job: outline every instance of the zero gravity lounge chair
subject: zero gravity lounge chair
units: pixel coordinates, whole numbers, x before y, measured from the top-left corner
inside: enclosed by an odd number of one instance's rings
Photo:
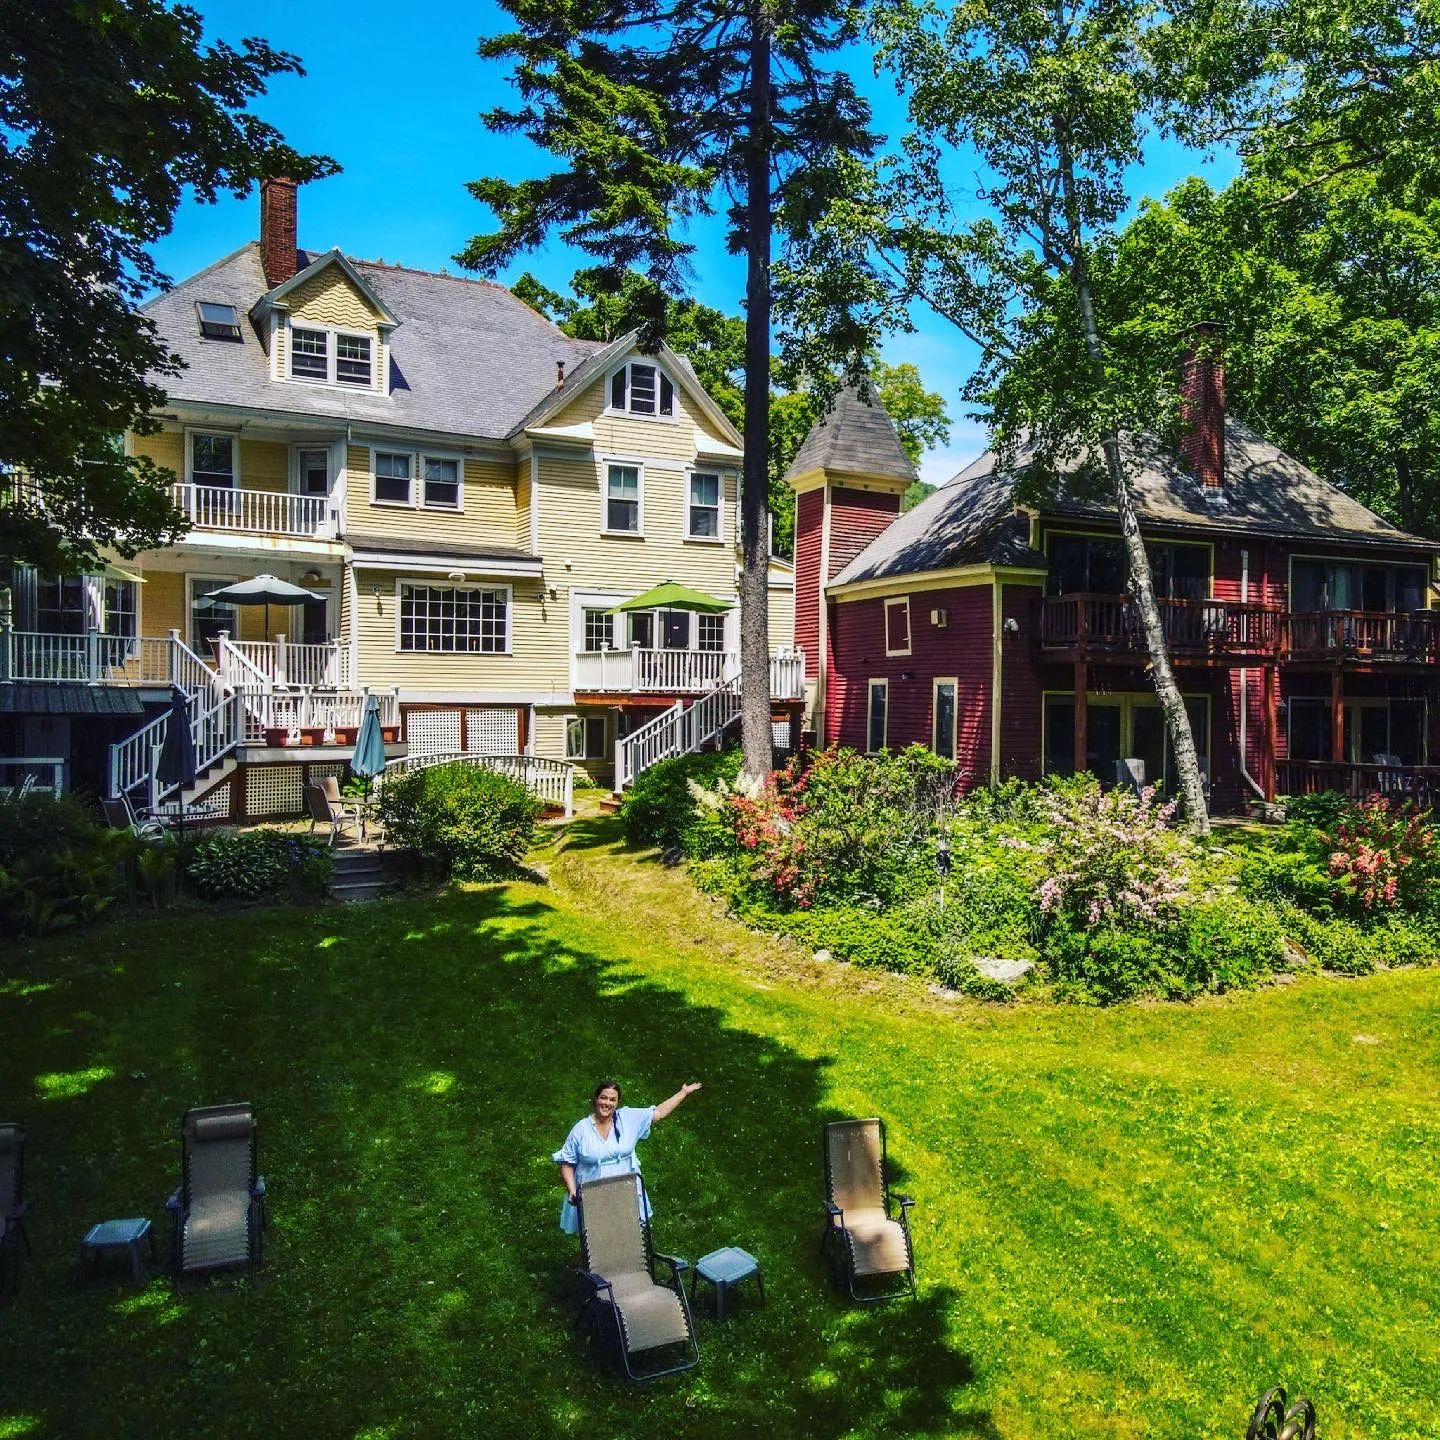
[[[637,1175],[626,1174],[592,1181],[579,1186],[579,1219],[582,1248],[582,1277],[588,1292],[580,1318],[590,1323],[592,1337],[604,1333],[607,1320],[627,1377],[633,1380],[646,1380],[688,1369],[698,1363],[699,1353],[682,1278],[687,1262],[652,1251],[648,1223],[642,1218],[638,1199],[642,1182]],[[683,1347],[678,1363],[666,1364],[667,1355],[652,1356],[637,1370],[634,1359],[652,1352],[672,1351],[672,1347]],[[657,1262],[669,1268],[667,1279],[657,1280],[654,1273]]]
[[[23,1126],[10,1122],[0,1122],[0,1290],[4,1289],[6,1268],[12,1271],[16,1287],[19,1283],[19,1248],[22,1240],[27,1254],[31,1251],[29,1238],[24,1225],[27,1208],[25,1197],[24,1157],[25,1131]]]
[[[826,1200],[826,1227],[821,1243],[822,1254],[828,1255],[837,1288],[843,1280],[853,1298],[864,1303],[915,1295],[914,1265],[908,1217],[913,1200],[906,1195],[895,1196],[900,1218],[891,1218],[888,1187],[885,1174],[885,1131],[883,1121],[876,1118],[827,1123],[824,1136]],[[873,1281],[889,1281],[882,1289],[871,1288]],[[857,1290],[857,1281],[866,1289]]]
[[[263,1258],[265,1184],[256,1172],[256,1126],[251,1105],[242,1103],[189,1109],[181,1122],[182,1176],[180,1188],[166,1202],[173,1221],[173,1266],[175,1276],[234,1266],[256,1267]]]

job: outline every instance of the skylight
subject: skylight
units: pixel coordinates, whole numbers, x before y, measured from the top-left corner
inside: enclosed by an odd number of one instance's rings
[[[196,306],[199,318],[200,332],[206,338],[239,342],[242,338],[237,310],[235,305],[197,301]]]

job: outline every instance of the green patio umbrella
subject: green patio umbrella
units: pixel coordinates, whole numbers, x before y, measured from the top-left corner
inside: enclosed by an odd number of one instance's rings
[[[613,615],[632,611],[649,610],[683,610],[706,614],[722,614],[734,608],[732,603],[690,588],[672,581],[667,581],[611,609],[608,613]]]

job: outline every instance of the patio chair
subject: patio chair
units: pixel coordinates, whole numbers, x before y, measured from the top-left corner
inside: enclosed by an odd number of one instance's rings
[[[893,1197],[900,1214],[893,1218],[886,1174],[886,1140],[883,1120],[872,1118],[828,1123],[824,1133],[826,1227],[821,1242],[821,1254],[829,1258],[835,1287],[844,1282],[852,1298],[863,1304],[916,1295],[914,1263],[908,1215],[914,1199],[903,1194]],[[862,1292],[856,1284],[889,1279],[892,1283],[877,1292]]]
[[[31,1252],[30,1241],[24,1224],[28,1206],[25,1195],[24,1156],[26,1133],[23,1126],[14,1122],[0,1122],[0,1221],[4,1221],[0,1233],[0,1289],[4,1289],[4,1275],[7,1267],[11,1270],[17,1288],[19,1283],[20,1247],[22,1242],[28,1256]]]
[[[584,1183],[578,1193],[582,1262],[581,1280],[588,1291],[577,1323],[588,1320],[593,1338],[607,1319],[626,1375],[633,1380],[648,1380],[692,1368],[700,1359],[683,1278],[686,1261],[652,1251],[648,1224],[642,1216],[639,1200],[644,1184],[638,1175],[620,1175]],[[633,1358],[682,1346],[684,1358],[671,1365],[661,1360],[650,1368],[637,1370]],[[657,1263],[668,1267],[669,1274],[663,1281],[654,1275]]]
[[[172,1262],[174,1276],[242,1265],[254,1269],[263,1261],[265,1181],[257,1173],[257,1129],[251,1105],[241,1103],[189,1109],[181,1121],[182,1159],[181,1185],[165,1203],[172,1219]]]
[[[1266,1392],[1256,1406],[1246,1433],[1246,1440],[1315,1440],[1316,1413],[1313,1403],[1306,1397],[1297,1397],[1294,1402],[1287,1405],[1287,1395],[1284,1387],[1276,1386]]]
[[[1118,758],[1115,763],[1116,774],[1115,778],[1117,786],[1122,789],[1128,789],[1138,796],[1146,783],[1145,763],[1143,758],[1135,757]]]
[[[316,781],[305,786],[306,803],[310,818],[310,834],[313,835],[317,823],[323,823],[329,826],[329,843],[332,848],[346,827],[358,833],[360,818],[356,811],[328,798],[322,785]]]
[[[135,811],[128,798],[122,795],[112,799],[102,799],[100,803],[104,819],[112,829],[125,830],[144,840],[157,840],[163,836],[166,828],[162,822],[154,818],[141,818]]]

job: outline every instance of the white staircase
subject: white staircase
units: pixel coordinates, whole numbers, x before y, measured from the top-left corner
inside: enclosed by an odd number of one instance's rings
[[[689,706],[680,701],[624,738],[617,747],[615,786],[618,795],[643,771],[659,761],[681,754],[697,751],[719,740],[740,715],[740,679],[736,674]]]

